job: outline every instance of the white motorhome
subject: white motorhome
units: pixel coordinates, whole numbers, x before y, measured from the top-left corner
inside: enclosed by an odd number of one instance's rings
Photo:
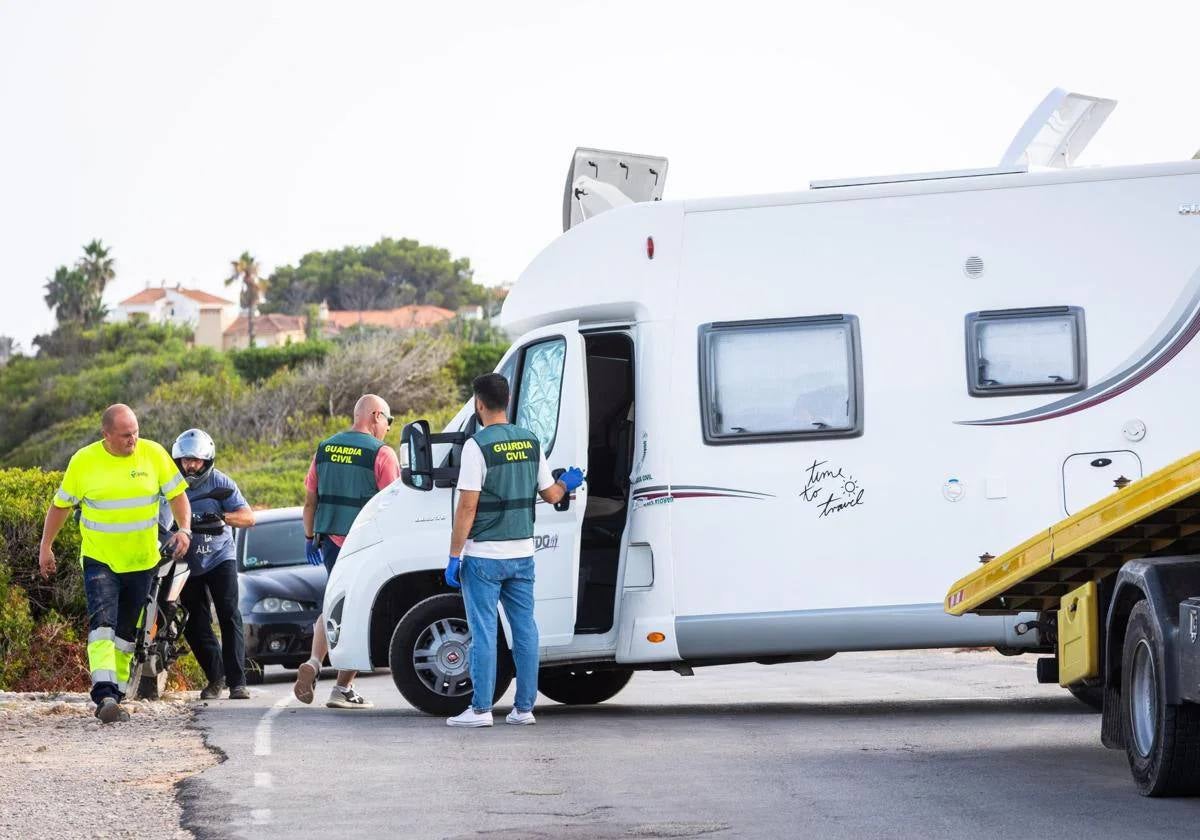
[[[946,581],[960,574],[964,558],[1000,554],[1040,527],[1197,448],[1195,385],[1200,373],[1200,186],[1200,161],[1104,168],[1069,166],[1116,103],[1055,90],[1038,108],[995,169],[817,182],[808,191],[733,198],[661,202],[666,160],[579,149],[567,182],[563,232],[525,270],[503,307],[503,324],[516,340],[498,367],[514,386],[513,418],[539,435],[551,467],[582,466],[589,478],[565,510],[537,505],[537,619],[542,634],[542,693],[564,702],[599,702],[618,692],[634,670],[819,659],[844,651],[987,645],[1009,652],[1048,648],[1015,616],[946,617],[941,603]],[[432,471],[420,453],[429,442],[419,425],[406,431],[407,478],[382,492],[360,513],[328,585],[325,603],[335,666],[365,671],[388,665],[407,700],[433,714],[464,709],[469,697],[469,639],[460,598],[442,582],[454,504],[455,439],[432,443]],[[468,403],[444,431],[471,434],[475,423]],[[511,675],[502,661],[498,693]]]

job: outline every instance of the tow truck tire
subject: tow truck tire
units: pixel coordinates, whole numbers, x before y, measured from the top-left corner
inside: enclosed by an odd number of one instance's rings
[[[467,628],[465,606],[461,596],[456,594],[441,594],[426,599],[413,606],[398,622],[389,646],[389,666],[394,683],[407,701],[416,708],[430,715],[447,716],[459,714],[469,706],[473,689],[466,656],[471,637]],[[498,621],[497,634],[497,669],[493,702],[498,701],[513,681],[513,665],[502,628]]]
[[[632,669],[591,670],[587,668],[567,666],[541,669],[538,678],[538,690],[547,698],[566,705],[580,705],[601,703],[613,697],[623,689],[632,677]]]
[[[1138,793],[1150,797],[1200,794],[1200,706],[1190,704],[1170,705],[1165,702],[1165,664],[1161,658],[1162,641],[1159,637],[1159,625],[1148,602],[1142,600],[1133,609],[1128,620],[1122,658],[1122,721],[1127,756]]]
[[[1079,701],[1097,713],[1102,712],[1103,708],[1104,690],[1102,686],[1093,686],[1082,684],[1068,686],[1068,691]]]

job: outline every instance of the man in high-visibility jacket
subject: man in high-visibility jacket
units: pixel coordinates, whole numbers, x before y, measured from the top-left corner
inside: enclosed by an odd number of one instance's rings
[[[81,558],[89,620],[88,654],[96,716],[105,724],[128,720],[128,713],[120,707],[128,682],[137,625],[159,560],[157,515],[160,497],[168,499],[178,530],[172,539],[175,557],[181,557],[189,550],[191,516],[184,478],[164,448],[155,442],[140,439],[137,419],[130,407],[119,404],[106,408],[102,418],[102,439],[77,451],[70,460],[62,482],[46,514],[39,554],[39,567],[44,578],[57,570],[52,544],[74,506],[80,507]]]

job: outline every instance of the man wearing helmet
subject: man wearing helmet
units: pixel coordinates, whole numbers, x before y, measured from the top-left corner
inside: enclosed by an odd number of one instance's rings
[[[187,483],[187,495],[191,505],[193,540],[187,556],[191,574],[180,596],[188,616],[184,635],[209,681],[201,693],[201,699],[217,699],[227,685],[230,699],[249,699],[244,668],[244,631],[238,601],[238,583],[232,527],[243,528],[254,525],[255,516],[234,481],[214,467],[216,451],[212,438],[201,429],[189,429],[177,437],[172,449],[172,457]],[[210,596],[216,612],[221,638],[219,643],[211,627]]]

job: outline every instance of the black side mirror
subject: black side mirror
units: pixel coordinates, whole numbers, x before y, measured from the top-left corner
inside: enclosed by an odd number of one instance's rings
[[[401,480],[407,486],[415,490],[428,491],[433,490],[433,468],[429,426],[426,420],[418,420],[409,423],[403,428],[401,436],[401,446],[404,456],[401,468]]]
[[[234,489],[227,487],[223,487],[213,490],[208,496],[211,498],[218,501],[225,501],[234,495]]]
[[[568,491],[553,507],[555,511],[564,512],[569,510],[570,502],[570,492]],[[566,468],[557,468],[552,471],[552,478],[556,481],[566,472]]]
[[[459,467],[437,468],[433,466],[432,445],[439,444],[461,445],[468,437],[460,432],[434,434],[430,432],[428,421],[418,420],[405,425],[401,435],[401,480],[409,488],[430,492],[435,486],[444,487],[457,480]]]

